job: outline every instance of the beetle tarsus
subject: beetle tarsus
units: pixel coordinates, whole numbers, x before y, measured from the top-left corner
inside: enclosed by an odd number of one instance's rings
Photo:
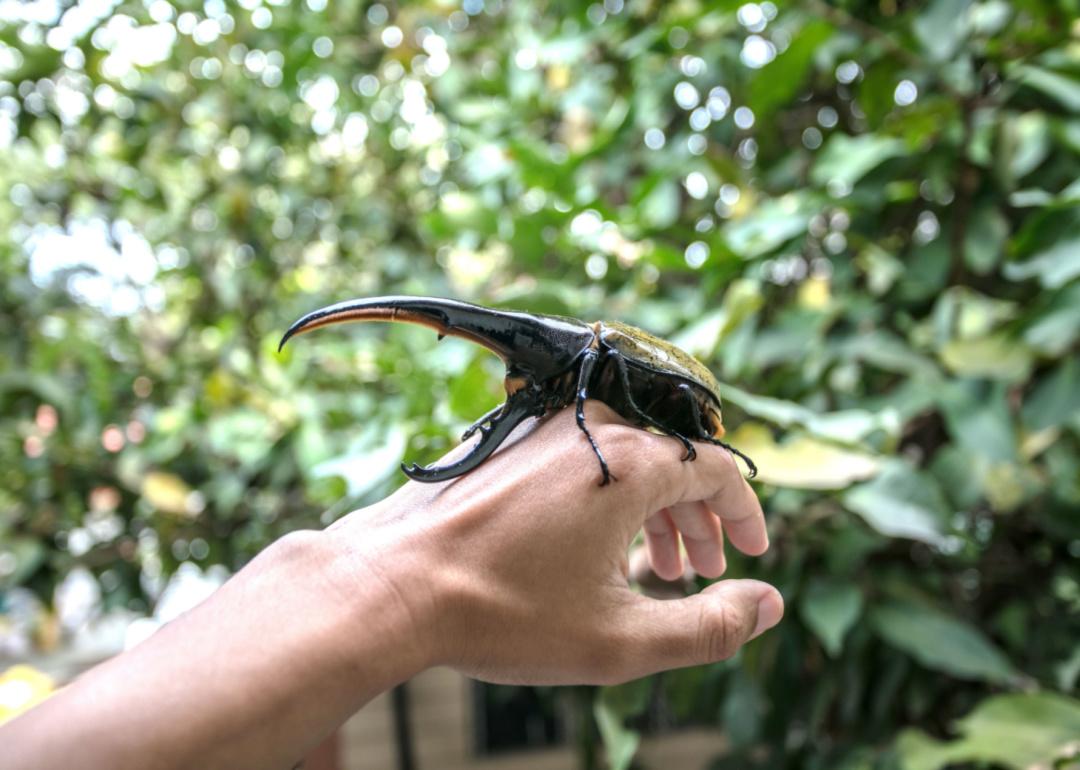
[[[758,472],[756,465],[746,454],[735,448],[725,442],[715,439],[707,439],[711,443],[724,448],[744,461],[748,467],[749,471],[748,478],[752,479],[755,478]]]

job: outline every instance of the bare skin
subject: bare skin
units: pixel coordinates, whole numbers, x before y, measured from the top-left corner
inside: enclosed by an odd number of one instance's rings
[[[769,546],[761,507],[728,451],[700,443],[696,462],[682,462],[682,444],[626,425],[604,405],[587,403],[588,424],[620,480],[599,488],[596,465],[570,408],[529,429],[476,470],[452,482],[429,485],[410,482],[389,498],[345,517],[326,530],[295,533],[275,542],[206,601],[171,623],[138,647],[90,671],[48,701],[0,728],[6,768],[288,768],[375,695],[431,666],[446,665],[487,681],[539,684],[617,683],[661,670],[722,660],[781,619],[784,603],[775,588],[754,580],[724,580],[693,596],[664,602],[632,592],[626,579],[628,546],[643,526],[652,568],[664,578],[681,575],[680,539],[693,568],[713,578],[724,571],[723,539],[752,556]]]

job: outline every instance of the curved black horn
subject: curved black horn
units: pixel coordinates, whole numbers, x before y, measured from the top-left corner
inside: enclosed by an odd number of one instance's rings
[[[402,296],[385,296],[347,301],[317,310],[302,317],[287,330],[280,343],[279,350],[294,336],[324,326],[343,322],[396,321],[422,324],[435,329],[440,335],[459,336],[482,345],[502,358],[509,369],[544,380],[569,368],[582,350],[593,341],[593,329],[583,322],[573,319],[490,309],[451,299]]]

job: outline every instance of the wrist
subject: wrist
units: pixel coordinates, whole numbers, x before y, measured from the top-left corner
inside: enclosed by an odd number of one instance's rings
[[[366,690],[376,680],[381,690],[406,680],[438,662],[436,643],[438,621],[433,584],[425,570],[432,570],[431,562],[418,555],[418,543],[389,537],[377,526],[365,527],[361,537],[349,526],[302,534],[311,541],[300,546],[310,552],[302,560],[315,565],[327,609],[336,616],[337,634],[344,643],[343,653]]]

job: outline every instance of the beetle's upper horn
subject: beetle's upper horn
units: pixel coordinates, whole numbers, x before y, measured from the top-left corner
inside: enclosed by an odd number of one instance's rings
[[[580,352],[592,342],[594,332],[586,323],[572,319],[490,309],[451,299],[402,296],[387,296],[346,301],[311,312],[298,320],[286,331],[279,346],[279,350],[294,336],[326,325],[356,321],[397,321],[427,325],[442,335],[463,337],[484,346],[502,358],[509,368],[534,375],[540,381],[570,367]]]

